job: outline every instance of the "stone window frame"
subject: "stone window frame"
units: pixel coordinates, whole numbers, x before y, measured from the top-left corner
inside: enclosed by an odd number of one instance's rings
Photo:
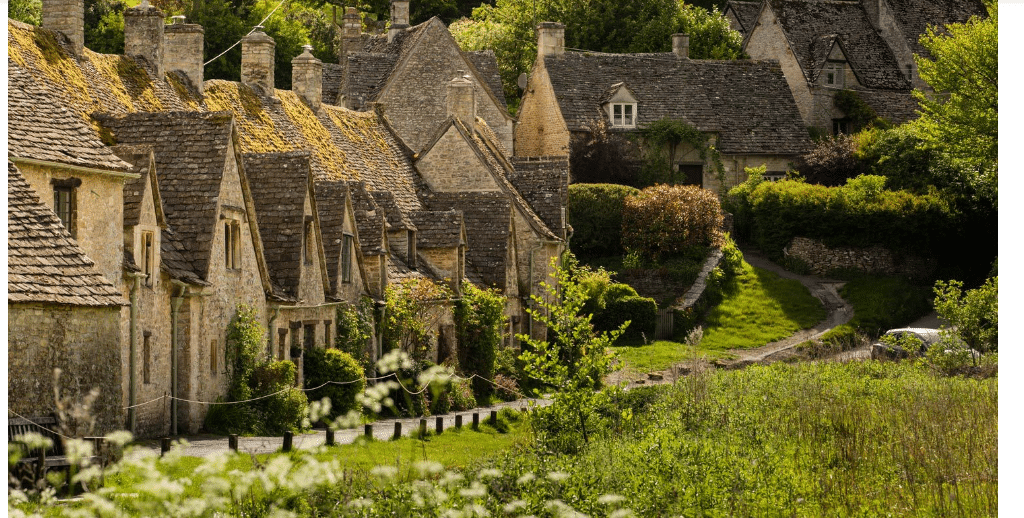
[[[80,178],[73,177],[64,179],[52,179],[50,182],[53,188],[53,193],[54,199],[53,210],[61,221],[72,237],[77,238],[77,219],[78,214],[77,193],[77,189],[81,186],[82,182]]]
[[[225,248],[224,252],[225,260],[225,268],[229,270],[241,270],[241,224],[238,219],[230,218],[224,218],[224,240]]]
[[[312,216],[306,216],[304,220],[303,239],[303,263],[306,265],[312,265],[316,254],[315,247],[315,234],[314,221]]]
[[[841,89],[845,87],[845,72],[846,62],[840,61],[827,61],[823,67],[822,76],[822,84],[827,87]]]
[[[848,135],[850,134],[850,123],[849,119],[845,118],[836,118],[832,120],[832,131],[833,135],[843,134]]]
[[[142,270],[145,277],[143,284],[149,287],[153,287],[155,283],[156,247],[155,232],[148,230],[143,230],[140,234],[140,254],[139,254]]]
[[[408,259],[407,257],[408,266],[412,269],[417,269],[417,258],[416,235],[416,231],[410,230],[407,233],[407,251]]]
[[[609,103],[609,116],[612,128],[635,128],[637,120],[637,102],[616,102],[614,103]]]
[[[351,285],[352,281],[354,236],[348,233],[344,233],[342,238],[341,257],[341,273],[342,283]]]
[[[219,352],[219,345],[217,339],[210,339],[210,355],[209,359],[210,371],[212,376],[217,376],[218,372],[218,365],[217,360]]]

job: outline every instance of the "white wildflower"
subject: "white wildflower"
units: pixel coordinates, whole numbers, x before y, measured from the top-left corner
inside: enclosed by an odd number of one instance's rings
[[[567,473],[559,471],[554,471],[547,474],[548,479],[554,482],[559,483],[569,478],[570,475]]]
[[[349,507],[356,509],[361,509],[371,507],[373,504],[373,500],[366,498],[360,498],[355,500],[349,501],[346,505]]]
[[[629,509],[624,508],[622,509],[618,509],[612,512],[609,516],[609,518],[635,518],[635,513]]]
[[[528,483],[532,482],[536,479],[536,475],[531,472],[527,472],[521,476],[516,481],[518,485],[524,485]]]
[[[378,465],[371,469],[370,473],[382,479],[389,480],[394,478],[398,474],[398,470],[395,466]]]
[[[414,463],[415,469],[419,472],[420,476],[424,476],[433,475],[442,472],[444,468],[443,464],[433,461],[423,461]]]
[[[614,494],[603,494],[597,498],[598,503],[605,505],[612,505],[620,503],[626,499],[623,496]]]
[[[490,478],[495,478],[499,477],[503,474],[500,470],[492,468],[486,468],[481,470],[478,474],[478,478],[484,480]]]
[[[504,511],[509,514],[511,514],[519,510],[524,508],[528,505],[526,501],[517,499],[510,502],[503,507]]]
[[[450,486],[458,484],[462,482],[464,478],[462,474],[454,472],[445,472],[441,478],[438,484],[444,487]]]
[[[121,430],[112,432],[104,437],[105,441],[118,447],[122,447],[132,441],[133,437],[130,431]]]
[[[473,481],[469,488],[461,489],[459,492],[460,496],[467,499],[482,498],[486,497],[488,488],[477,481]]]

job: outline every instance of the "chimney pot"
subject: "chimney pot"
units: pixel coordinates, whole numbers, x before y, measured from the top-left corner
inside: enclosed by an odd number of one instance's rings
[[[542,22],[537,26],[538,40],[538,56],[554,56],[558,57],[564,55],[564,25],[556,22]]]
[[[322,101],[322,77],[323,71],[322,62],[311,54],[313,47],[309,45],[304,45],[302,54],[292,60],[292,90],[303,99],[314,111],[318,110]]]
[[[81,56],[84,45],[84,0],[42,0],[42,26],[63,33],[70,40],[75,56]]]
[[[275,41],[263,31],[263,26],[256,26],[252,33],[243,38],[241,43],[242,49],[241,82],[259,86],[267,96],[274,96],[274,53],[276,45]]]
[[[162,69],[167,72],[178,70],[184,73],[198,90],[201,95],[204,89],[204,63],[203,59],[204,37],[204,31],[201,25],[186,23],[186,18],[182,15],[172,17],[172,24],[163,26],[164,47],[162,61]]]
[[[152,67],[158,78],[163,76],[164,21],[164,13],[159,9],[151,5],[145,0],[137,6],[124,11],[125,55],[133,57],[141,57]]]
[[[388,33],[388,42],[391,43],[396,35],[403,30],[409,27],[409,0],[391,0],[390,7],[391,16],[390,27]]]
[[[689,58],[689,35],[687,34],[677,33],[672,35],[672,48],[675,55],[680,58]]]

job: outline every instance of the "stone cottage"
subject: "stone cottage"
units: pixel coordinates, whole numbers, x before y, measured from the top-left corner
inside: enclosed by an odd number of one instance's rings
[[[546,21],[538,26],[538,56],[531,71],[516,129],[515,157],[539,157],[568,154],[572,135],[589,133],[602,121],[614,133],[628,135],[653,122],[663,119],[681,120],[701,131],[721,154],[725,177],[719,177],[692,146],[682,145],[671,159],[673,168],[687,178],[687,182],[715,190],[726,189],[745,180],[744,167],[767,165],[768,173],[784,172],[795,159],[811,147],[808,135],[778,63],[764,60],[695,60],[689,58],[688,36],[673,35],[673,53],[613,54],[567,51],[564,47],[564,25]]]
[[[918,41],[926,27],[964,21],[971,15],[985,13],[981,2],[976,0],[873,0],[851,1],[767,0],[762,2],[752,27],[747,27],[743,48],[753,59],[778,59],[806,125],[834,134],[854,131],[846,114],[834,104],[836,93],[845,90],[853,91],[880,116],[896,124],[916,118],[917,104],[910,93],[913,88],[924,88],[912,56],[928,54]]]
[[[759,13],[762,1],[729,0],[726,4],[722,14],[729,22],[731,29],[738,32],[744,37],[751,31],[755,24]]]
[[[11,111],[60,110],[75,124],[46,125],[55,117],[26,118],[23,152],[10,152],[11,160],[34,167],[38,159],[62,164],[30,175],[34,192],[53,197],[52,171],[71,171],[84,182],[95,176],[107,183],[86,192],[101,219],[73,219],[68,228],[81,235],[86,254],[96,254],[95,267],[131,306],[118,310],[120,410],[106,417],[144,435],[196,431],[202,426],[207,404],[225,395],[228,378],[226,329],[239,304],[251,305],[268,331],[267,348],[276,357],[333,342],[335,307],[369,298],[380,306],[388,283],[417,277],[450,284],[457,292],[463,280],[500,287],[508,298],[508,313],[521,323],[523,304],[549,274],[548,261],[564,248],[564,196],[567,173],[564,160],[510,161],[511,120],[475,100],[469,124],[459,123],[463,141],[444,154],[431,147],[423,164],[397,128],[401,112],[381,101],[357,111],[324,102],[323,65],[306,50],[293,60],[293,89],[280,91],[271,83],[275,42],[258,29],[243,40],[241,81],[203,80],[203,28],[178,18],[164,26],[162,12],[144,2],[125,14],[126,55],[104,55],[76,46],[66,35],[81,32],[81,19],[65,16],[46,29],[8,21],[9,74],[28,98],[20,109],[16,97],[8,99]],[[468,80],[479,97],[502,105],[463,55],[452,54],[459,69],[436,73],[443,78],[435,90],[447,93],[452,76]],[[439,175],[470,168],[489,183],[485,189],[450,182],[438,190],[429,186]],[[442,121],[426,133],[432,136],[452,130],[447,94],[431,101],[445,109]],[[73,148],[40,139],[51,134],[89,143],[86,150],[69,155],[60,150]],[[434,343],[455,346],[451,319],[439,321]],[[436,29],[430,24],[409,30],[422,42]],[[62,0],[46,0],[43,11],[62,7]],[[89,164],[67,163],[64,155],[87,159]],[[398,63],[392,80],[408,72]],[[396,97],[399,83],[387,83]],[[71,207],[88,207],[78,198]]]

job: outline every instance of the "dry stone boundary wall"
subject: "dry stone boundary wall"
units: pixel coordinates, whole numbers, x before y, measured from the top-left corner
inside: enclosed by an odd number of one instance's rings
[[[796,236],[784,251],[787,256],[802,261],[808,265],[812,274],[823,275],[833,270],[849,269],[872,273],[895,275],[903,275],[920,278],[930,276],[936,270],[936,261],[932,258],[924,258],[900,254],[878,245],[868,248],[837,247],[831,248],[816,240]]]

